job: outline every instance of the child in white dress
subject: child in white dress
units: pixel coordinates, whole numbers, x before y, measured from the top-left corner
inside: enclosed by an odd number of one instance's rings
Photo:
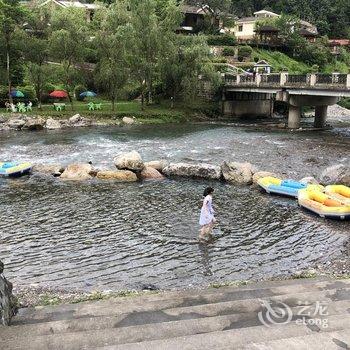
[[[200,218],[199,223],[201,226],[199,237],[200,240],[204,240],[210,237],[214,225],[216,221],[215,217],[214,216],[214,210],[212,204],[212,194],[215,190],[211,187],[209,187],[205,189],[203,194],[204,198],[203,203],[201,210]]]

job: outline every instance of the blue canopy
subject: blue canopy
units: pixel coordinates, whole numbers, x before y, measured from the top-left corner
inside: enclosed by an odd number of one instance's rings
[[[96,97],[97,95],[95,92],[91,91],[86,91],[82,93],[78,96],[83,97]]]

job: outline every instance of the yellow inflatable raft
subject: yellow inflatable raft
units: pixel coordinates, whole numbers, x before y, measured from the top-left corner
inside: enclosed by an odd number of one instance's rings
[[[325,187],[325,193],[327,194],[334,199],[339,201],[347,205],[350,205],[350,187],[348,187],[344,185],[330,185]]]
[[[329,195],[320,191],[316,190],[300,190],[298,194],[298,201],[300,206],[313,212],[324,218],[339,219],[343,220],[350,219],[350,204],[348,205],[340,201],[333,198]]]

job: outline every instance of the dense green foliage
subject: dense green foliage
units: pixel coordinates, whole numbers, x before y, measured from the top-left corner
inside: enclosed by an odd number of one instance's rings
[[[7,100],[11,89],[30,84],[35,94],[27,94],[26,98],[35,98],[39,102],[46,101],[52,87],[66,90],[73,109],[73,95],[81,91],[80,87],[95,91],[109,98],[113,106],[119,96],[133,95],[141,98],[143,107],[144,102],[151,103],[156,95],[163,95],[178,100],[192,98],[200,87],[202,78],[216,82],[218,76],[210,63],[210,50],[203,36],[185,37],[175,33],[183,19],[176,0],[121,0],[98,10],[92,22],[87,22],[85,10],[78,8],[58,8],[51,12],[39,7],[29,12],[16,0],[0,0],[0,59],[0,85],[7,86]]]

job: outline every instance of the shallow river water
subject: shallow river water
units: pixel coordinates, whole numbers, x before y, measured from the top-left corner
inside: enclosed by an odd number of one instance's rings
[[[295,200],[265,195],[255,188],[231,186],[223,183],[194,180],[171,180],[126,184],[119,184],[94,180],[79,184],[35,177],[17,179],[0,179],[0,259],[6,263],[7,276],[16,283],[27,285],[35,283],[60,288],[76,287],[82,289],[138,289],[151,284],[159,288],[178,288],[234,280],[257,279],[291,274],[297,270],[324,263],[340,255],[345,240],[349,238],[349,223],[324,220],[300,210]],[[160,158],[193,162],[204,161],[218,165],[225,159],[249,161],[265,170],[278,171],[297,178],[307,175],[316,175],[327,165],[349,160],[350,138],[347,128],[321,133],[304,133],[258,132],[251,129],[216,125],[164,125],[126,128],[75,129],[56,132],[12,133],[0,135],[0,153],[3,160],[21,159],[36,162],[67,163],[92,160],[99,167],[112,167],[112,158],[119,152],[137,149],[147,161]],[[198,244],[198,217],[203,188],[210,183],[215,187],[214,203],[217,212],[218,224],[214,231],[214,240],[206,245]]]

